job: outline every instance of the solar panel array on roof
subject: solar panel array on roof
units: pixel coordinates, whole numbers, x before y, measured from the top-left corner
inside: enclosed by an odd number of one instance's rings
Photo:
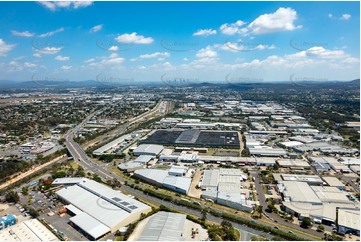
[[[134,205],[130,205],[132,206],[127,207],[133,210],[138,208],[138,207]]]
[[[182,132],[176,140],[175,143],[195,143],[198,138],[199,134],[200,134],[200,130],[194,129],[190,129],[192,130],[186,130]]]

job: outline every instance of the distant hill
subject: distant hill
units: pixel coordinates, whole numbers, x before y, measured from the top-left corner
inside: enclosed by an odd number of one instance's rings
[[[228,88],[238,90],[247,90],[261,88],[277,88],[281,89],[298,88],[304,89],[311,88],[334,88],[347,89],[360,87],[360,79],[356,79],[351,81],[326,81],[322,82],[318,81],[308,81],[292,82],[288,81],[278,82],[262,82],[258,83],[254,82],[227,83],[221,82],[218,83],[214,82],[191,83],[187,86],[196,87],[215,87]],[[116,86],[127,86],[131,85],[133,86],[136,84],[131,82],[127,83],[107,82],[102,82],[93,80],[75,81],[31,81],[17,82],[4,80],[0,80],[0,88],[4,89],[11,88],[80,88],[84,87],[107,88],[112,88]],[[166,84],[159,82],[144,82],[143,86],[144,85],[151,86],[162,86]]]

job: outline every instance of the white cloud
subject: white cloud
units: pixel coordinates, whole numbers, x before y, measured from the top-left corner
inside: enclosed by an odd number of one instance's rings
[[[217,31],[212,29],[201,29],[199,30],[192,35],[195,36],[204,36],[202,35],[206,36],[213,35],[217,33]]]
[[[37,52],[44,54],[56,54],[63,49],[61,48],[63,47],[47,47],[40,49],[36,49]]]
[[[27,37],[32,37],[36,34],[34,33],[32,33],[28,31],[19,32],[19,31],[12,30],[11,33],[16,36]]]
[[[141,55],[137,58],[133,58],[132,60],[145,59],[158,58],[158,60],[164,60],[164,58],[166,58],[170,57],[170,54],[167,52],[154,52],[156,53],[149,54],[145,54]]]
[[[70,57],[58,55],[59,56],[57,56],[53,59],[60,61],[67,61],[71,58]]]
[[[333,18],[333,14],[329,13],[328,16],[329,18]]]
[[[183,58],[184,61],[189,61],[188,58]]]
[[[47,32],[40,35],[37,37],[43,38],[51,36],[59,32],[65,31],[64,30],[64,28],[62,27],[53,31]]]
[[[16,46],[15,44],[6,44],[4,40],[3,42],[3,39],[0,39],[0,56],[6,56],[9,51],[13,50]]]
[[[243,34],[247,33],[248,30],[245,28],[240,28],[246,23],[238,19],[238,21],[237,22],[229,24],[230,23],[226,23],[220,26],[220,29],[223,34],[228,35],[233,35],[237,33],[239,34]]]
[[[94,62],[95,60],[95,58],[91,58],[84,61],[86,63]]]
[[[93,58],[86,60],[85,63],[90,63],[87,65],[94,67],[100,68],[104,68],[106,66],[114,66],[114,64],[120,64],[124,62],[125,60],[124,58],[120,57],[119,57],[117,53],[113,53],[108,56],[105,56]]]
[[[349,20],[351,17],[351,15],[346,13],[342,15],[341,19],[344,20]]]
[[[199,58],[214,58],[218,56],[218,55],[216,51],[211,48],[213,47],[208,46],[207,47],[202,49],[197,52],[196,57]]]
[[[91,28],[89,32],[92,33],[98,32],[98,31],[102,30],[103,26],[103,24],[99,24],[101,25],[97,25]]]
[[[24,65],[24,67],[31,68],[37,67],[39,65],[29,62],[25,62]]]
[[[41,54],[39,53],[35,53],[34,52],[33,57],[40,58],[41,56]]]
[[[67,66],[65,65],[60,68],[62,70],[69,70],[73,67],[71,66]]]
[[[113,52],[119,51],[119,47],[117,46],[112,46],[107,50],[110,51],[115,51]]]
[[[55,11],[62,8],[71,9],[76,9],[89,6],[92,5],[93,1],[39,1],[38,3],[42,5],[44,7],[52,11]]]
[[[264,14],[255,19],[252,23],[249,24],[248,28],[252,33],[257,34],[263,34],[284,31],[290,31],[301,28],[303,27],[300,25],[294,26],[294,22],[297,18],[297,13],[294,9],[290,8],[279,8],[276,12],[269,14]]]
[[[128,34],[128,33],[120,35],[114,39],[116,40],[120,43],[129,44],[150,44],[154,42],[153,38],[149,37],[145,37],[142,35],[137,35],[136,31],[131,34]]]

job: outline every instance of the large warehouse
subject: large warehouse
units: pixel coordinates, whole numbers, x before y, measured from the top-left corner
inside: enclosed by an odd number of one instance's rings
[[[285,211],[293,214],[297,217],[301,219],[304,217],[309,217],[315,220],[321,221],[323,223],[329,225],[336,223],[336,208],[348,208],[355,209],[356,205],[352,201],[348,199],[346,192],[342,191],[335,187],[323,186],[310,186],[307,182],[291,181],[278,181],[278,188],[284,198],[283,205]]]
[[[187,130],[158,130],[152,134],[146,139],[140,142],[143,144],[154,144],[184,146],[191,146],[193,147],[198,146],[221,147],[234,147],[239,148],[240,145],[239,134],[237,131],[216,131],[193,129]]]
[[[206,229],[202,228],[200,224],[195,223],[187,219],[185,214],[175,213],[160,211],[145,219],[140,222],[137,226],[132,234],[128,239],[128,241],[204,241],[208,240],[208,234]]]
[[[151,184],[156,184],[154,185],[162,186],[180,193],[187,194],[191,185],[192,179],[189,177],[184,176],[187,172],[188,168],[181,166],[172,166],[170,170],[152,169],[139,169],[134,172],[134,176],[147,182]]]
[[[186,215],[177,213],[170,213],[161,211],[151,217],[141,233],[137,241],[181,241],[182,239],[183,230],[186,219]]]
[[[203,177],[199,185],[202,190],[202,198],[210,199],[220,204],[237,209],[250,212],[253,208],[254,204],[250,201],[246,199],[246,191],[242,191],[241,186],[241,181],[247,180],[247,176],[242,173],[240,169],[234,169],[220,168],[222,169],[204,170]]]
[[[157,156],[164,148],[164,147],[160,145],[146,144],[142,144],[144,145],[139,145],[138,147],[134,149],[133,153],[137,156],[144,155]]]
[[[56,192],[60,200],[67,204],[72,204],[66,208],[76,216],[69,218],[73,225],[85,233],[90,240],[95,240],[110,232],[114,232],[120,228],[139,219],[141,213],[147,213],[151,211],[151,207],[140,202],[121,193],[120,191],[114,190],[106,186],[89,179],[83,179],[82,181],[74,185],[62,188],[62,189]],[[58,178],[56,184],[61,184]]]
[[[40,222],[36,219],[31,219],[12,226],[0,231],[0,241],[58,241],[59,239],[46,227]]]

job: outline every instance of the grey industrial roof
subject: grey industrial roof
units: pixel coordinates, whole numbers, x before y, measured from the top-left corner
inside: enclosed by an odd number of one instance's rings
[[[223,175],[240,176],[241,176],[242,173],[240,169],[232,168],[220,168],[220,173],[221,177]]]
[[[360,211],[359,209],[355,210],[349,209],[339,209],[338,212],[338,225],[358,230],[360,230]]]
[[[84,213],[79,209],[74,206],[75,205],[69,204],[65,206],[64,207],[68,210],[75,214],[76,215],[82,213]]]
[[[141,170],[136,170],[134,173],[138,175],[142,176],[159,183],[163,183],[164,179],[168,176],[168,170],[154,169],[139,169]]]
[[[169,171],[169,173],[177,173],[182,174],[186,172],[187,172],[188,168],[189,167],[181,166],[174,166],[176,165],[172,166],[171,167]]]
[[[135,168],[139,168],[140,169],[144,167],[145,166],[144,163],[133,161],[129,161],[131,162],[123,163],[119,164],[118,167],[119,169],[124,170]]]
[[[321,204],[321,201],[316,194],[306,182],[283,181],[278,185],[281,185],[278,187],[282,187],[282,183],[284,185],[283,189],[280,189],[281,192],[283,192],[286,201],[286,197],[290,199],[290,201],[297,202],[310,203],[317,204]]]
[[[135,159],[135,162],[143,163],[147,163],[154,158],[155,158],[154,156],[150,155],[141,155]]]
[[[153,154],[157,155],[165,148],[161,145],[147,144],[141,144],[143,145],[139,145],[135,150],[134,148],[134,153],[142,153]]]
[[[256,155],[278,155],[276,156],[286,155],[287,153],[284,149],[276,148],[249,148],[251,154]]]
[[[203,178],[202,183],[202,187],[212,186],[216,187],[218,186],[219,176],[219,170],[204,170]]]
[[[186,220],[186,215],[177,213],[173,213],[165,212],[161,211],[151,216],[149,220],[145,226],[138,240],[139,241],[179,241],[183,240],[182,236],[185,222]]]
[[[125,222],[131,213],[138,212],[148,211],[150,207],[138,201],[123,194],[119,191],[114,190],[104,185],[88,179],[84,179],[82,182],[72,186],[63,188],[55,193],[79,209],[88,214],[111,229],[120,223]]]
[[[97,220],[86,213],[83,212],[75,216],[70,218],[70,222],[71,221],[80,228],[84,231],[85,231],[94,238],[96,239],[109,232],[110,232],[110,228],[106,226],[102,223]]]
[[[282,173],[284,174],[280,174],[283,180],[286,181],[296,181],[301,182],[314,183],[318,183],[322,184],[323,182],[321,178],[319,176],[315,175],[304,175],[290,174],[286,174]]]
[[[102,154],[106,151],[117,146],[121,143],[126,139],[131,137],[131,135],[127,134],[128,135],[124,135],[110,142],[99,148],[92,152],[95,154]]]
[[[63,185],[76,184],[83,181],[86,178],[80,177],[76,177],[74,178],[70,177],[66,177],[64,178],[59,178],[55,179],[52,183],[52,185]]]
[[[344,187],[345,185],[336,177],[327,176],[323,176],[322,178],[329,186],[338,187]]]
[[[46,227],[36,219],[31,219],[19,223],[9,227],[2,230],[0,230],[0,241],[58,241],[58,238]]]
[[[310,167],[310,166],[306,161],[299,159],[280,159],[278,161],[277,159],[277,163],[281,166],[290,167],[292,166],[297,167]]]
[[[323,202],[343,203],[345,203],[352,204],[353,202],[348,199],[346,195],[348,194],[344,191],[340,191],[338,188],[334,187],[320,186],[311,186],[311,189],[315,192],[319,199]]]
[[[188,193],[189,188],[191,184],[192,179],[188,177],[180,177],[172,176],[168,176],[164,179],[163,184],[165,186],[170,186],[182,189],[183,190],[187,193]]]
[[[218,187],[218,192],[233,193],[240,193],[241,191],[240,187],[240,183],[221,182],[219,182]]]

